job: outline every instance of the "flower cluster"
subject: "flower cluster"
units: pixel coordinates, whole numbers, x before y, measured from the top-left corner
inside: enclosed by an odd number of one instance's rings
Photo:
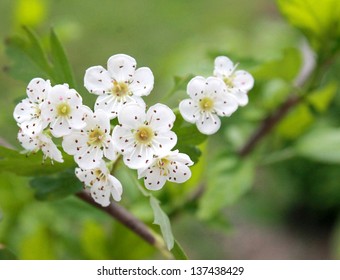
[[[187,85],[187,92],[190,98],[180,102],[179,107],[180,112],[184,119],[188,122],[195,124],[201,133],[209,135],[216,133],[219,129],[221,125],[220,117],[230,116],[237,110],[238,106],[245,106],[248,102],[248,91],[251,90],[254,84],[254,79],[248,72],[241,70],[236,70],[238,64],[234,65],[230,59],[224,56],[219,56],[215,60],[213,76],[206,78],[199,76],[194,77]]]
[[[105,207],[110,204],[111,197],[118,202],[121,198],[123,189],[121,183],[111,173],[112,164],[121,157],[126,166],[137,171],[139,179],[144,178],[145,187],[151,190],[158,190],[163,187],[166,181],[178,183],[183,183],[191,177],[191,172],[189,168],[193,163],[189,156],[173,149],[177,142],[177,135],[171,130],[175,120],[175,115],[171,109],[165,105],[159,103],[147,108],[142,96],[150,95],[154,85],[154,79],[152,71],[146,67],[136,68],[137,64],[134,58],[123,54],[118,54],[109,58],[106,69],[101,66],[90,67],[85,73],[84,86],[89,92],[98,96],[93,110],[82,103],[82,99],[75,89],[71,89],[67,84],[51,85],[50,81],[37,78],[30,81],[27,88],[27,98],[21,101],[14,110],[14,117],[19,127],[18,140],[27,152],[36,152],[40,149],[44,155],[44,159],[49,158],[53,161],[63,162],[62,154],[53,141],[52,137],[61,138],[61,146],[66,153],[73,156],[78,166],[75,170],[75,174],[89,191],[95,201]],[[118,121],[118,125],[113,126],[110,121],[116,117]],[[230,114],[229,110],[224,110],[226,114]]]

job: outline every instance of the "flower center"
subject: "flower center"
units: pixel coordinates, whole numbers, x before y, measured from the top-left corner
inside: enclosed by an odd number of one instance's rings
[[[41,110],[38,105],[37,107],[36,105],[35,110],[34,117],[39,118],[41,114]]]
[[[137,141],[138,142],[142,144],[149,144],[151,141],[154,135],[153,131],[150,127],[146,126],[143,126],[136,130],[135,134],[135,138]]]
[[[223,80],[226,85],[230,88],[233,88],[234,86],[233,79],[232,75],[231,77],[225,77]]]
[[[214,107],[214,102],[211,98],[207,97],[203,97],[205,98],[201,99],[200,104],[199,102],[200,108],[204,111],[212,111]]]
[[[118,97],[123,97],[129,93],[129,89],[127,84],[123,82],[119,82],[115,81],[113,83],[112,94]]]
[[[71,111],[71,109],[69,105],[70,104],[68,104],[64,102],[60,104],[57,107],[57,112],[59,116],[64,116],[64,117],[69,115]]]
[[[104,136],[104,132],[98,129],[95,129],[91,131],[89,135],[88,142],[86,142],[90,145],[100,145],[102,143]]]
[[[162,158],[157,161],[157,165],[160,169],[161,170],[160,172],[162,176],[167,176],[168,174],[168,169],[167,167],[170,162],[169,160],[165,158]]]
[[[96,177],[97,178],[103,181],[106,181],[106,176],[100,169],[96,169],[95,168],[94,173]]]

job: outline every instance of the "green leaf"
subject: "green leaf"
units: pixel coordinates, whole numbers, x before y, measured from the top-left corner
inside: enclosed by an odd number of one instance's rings
[[[6,52],[12,62],[10,66],[6,68],[7,73],[16,79],[26,82],[30,80],[35,77],[40,77],[45,79],[49,78],[49,74],[48,70],[43,68],[36,57],[32,55],[32,47],[27,41],[20,37],[15,37],[13,36],[6,41]]]
[[[154,214],[154,224],[156,224],[160,226],[161,232],[166,245],[169,251],[174,247],[174,242],[175,244],[174,238],[171,227],[170,221],[168,217],[165,212],[161,209],[159,202],[156,198],[150,195],[150,204]]]
[[[254,168],[252,160],[241,160],[231,157],[229,158],[223,158],[216,160],[209,173],[208,172],[207,188],[199,202],[198,217],[204,220],[208,220],[214,218],[222,209],[235,203],[249,190],[252,184],[254,175]]]
[[[295,147],[296,153],[299,155],[316,161],[328,163],[340,163],[340,130],[337,128],[332,128],[318,127],[302,137],[296,142]]]
[[[186,254],[181,246],[176,239],[174,242],[174,246],[171,251],[171,252],[177,261],[178,260],[188,260],[188,258]]]
[[[175,76],[174,79],[174,85],[172,89],[163,97],[163,100],[167,100],[168,98],[172,97],[175,92],[182,90],[186,90],[186,87],[188,83],[194,76],[193,74],[187,74],[189,75],[181,76]]]
[[[313,107],[316,111],[321,113],[326,111],[328,108],[332,100],[334,99],[338,86],[336,82],[332,82],[326,86],[311,93],[307,95],[307,100]]]
[[[72,157],[63,153],[64,163],[55,162],[52,164],[50,160],[46,160],[43,164],[43,156],[41,152],[35,154],[27,155],[21,154],[20,152],[0,146],[0,172],[4,171],[11,172],[18,175],[23,176],[36,176],[56,173],[71,167],[76,167]]]
[[[35,193],[35,197],[39,200],[54,200],[64,198],[70,195],[78,192],[82,190],[82,184],[75,175],[73,168],[72,170],[68,170],[61,173],[57,175],[51,176],[46,176],[33,178],[30,182],[30,186],[34,189]]]
[[[176,120],[174,124],[173,130],[176,134],[178,138],[177,144],[174,149],[178,149],[180,152],[188,154],[192,161],[197,162],[201,155],[201,151],[197,146],[202,143],[207,139],[207,135],[200,133],[197,128],[196,125],[185,122],[183,118],[178,111],[176,114]]]
[[[299,72],[301,65],[302,61],[300,52],[294,48],[288,48],[283,51],[282,57],[278,59],[269,61],[262,64],[257,67],[252,71],[252,75],[254,76],[255,80],[271,80],[275,78],[279,78],[289,82],[295,78]]]
[[[322,45],[328,45],[328,40],[339,40],[340,36],[340,6],[338,0],[325,0],[321,1],[309,0],[278,0],[278,5],[282,13],[292,25],[302,31],[316,49],[324,46]]]
[[[71,67],[69,63],[63,47],[53,29],[51,31],[50,39],[51,45],[51,49],[54,65],[54,71],[57,78],[56,82],[59,83],[68,83],[70,87],[74,88],[76,87]]]
[[[305,104],[300,104],[293,109],[277,126],[276,131],[282,136],[288,139],[294,139],[304,133],[309,126],[313,123],[315,119],[309,107]]]

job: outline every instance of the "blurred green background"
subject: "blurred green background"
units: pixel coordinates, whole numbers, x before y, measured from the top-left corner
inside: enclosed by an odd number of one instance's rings
[[[44,39],[47,47],[50,28],[54,28],[65,48],[74,71],[79,91],[88,105],[92,105],[95,97],[87,94],[83,86],[83,78],[86,68],[95,65],[105,65],[108,58],[115,53],[125,53],[135,57],[139,66],[149,66],[155,75],[155,88],[147,99],[150,104],[160,101],[173,88],[173,77],[189,74],[208,76],[212,74],[214,56],[222,54],[230,56],[232,60],[241,62],[240,69],[246,69],[260,78],[250,96],[250,104],[224,122],[224,130],[202,147],[204,155],[194,169],[197,175],[184,186],[170,186],[158,195],[168,213],[172,213],[178,201],[198,185],[213,179],[215,173],[213,160],[238,149],[264,116],[279,105],[287,96],[300,66],[301,58],[292,48],[299,48],[303,40],[300,32],[293,29],[280,14],[274,0],[223,0],[121,1],[103,0],[95,2],[88,0],[79,1],[69,0],[2,0],[0,4],[0,36],[4,43],[0,45],[0,65],[4,70],[0,77],[1,92],[0,137],[3,143],[19,148],[16,138],[17,128],[12,113],[17,101],[25,96],[25,86],[30,80],[20,81],[12,78],[5,70],[12,64],[5,52],[6,37],[23,33],[21,25],[31,26]],[[216,218],[210,220],[203,214],[187,207],[170,215],[175,236],[192,259],[321,259],[338,258],[340,254],[340,227],[337,222],[340,211],[340,162],[315,161],[295,154],[295,150],[290,149],[292,143],[315,127],[326,125],[339,126],[339,112],[340,102],[336,94],[339,90],[334,84],[327,102],[329,110],[314,114],[303,107],[296,110],[275,130],[262,148],[262,161],[256,167],[250,188],[235,195],[225,195],[231,201]],[[72,197],[47,202],[36,200],[26,178],[2,171],[0,175],[0,246],[4,246],[19,259],[152,259],[161,257],[155,250],[109,217]],[[152,214],[146,202],[128,183],[127,174],[117,176],[125,183],[123,204],[137,216],[148,223],[152,222]],[[257,67],[269,61],[292,60],[286,75],[262,75]],[[165,102],[173,107],[186,96],[184,91],[180,91]],[[214,181],[221,188],[229,184],[228,176],[221,176],[219,181]],[[247,165],[239,173],[240,178],[250,176]],[[338,62],[328,78],[332,78],[339,68]],[[214,198],[201,204],[213,203]]]

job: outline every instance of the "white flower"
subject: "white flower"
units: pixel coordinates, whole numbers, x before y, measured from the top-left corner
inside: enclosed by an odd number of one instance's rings
[[[144,181],[145,187],[151,190],[158,190],[162,188],[167,180],[173,182],[178,183],[182,183],[188,180],[191,176],[191,171],[188,166],[194,165],[188,155],[178,152],[178,150],[174,150],[166,153],[153,159],[153,160],[149,166],[138,169],[138,179],[144,177]]]
[[[42,150],[44,156],[43,160],[46,160],[46,158],[51,158],[52,161],[63,162],[62,154],[61,153],[53,142],[51,138],[42,132],[31,136],[25,133],[21,130],[20,130],[18,134],[18,139],[20,143],[27,152],[34,152],[34,153],[40,150]]]
[[[88,111],[84,118],[86,125],[83,129],[75,131],[68,135],[64,136],[62,146],[66,153],[73,155],[76,162],[82,169],[92,169],[99,166],[103,156],[111,160],[115,160],[117,157],[117,153],[114,148],[110,134],[110,123],[107,114],[101,110],[96,111],[93,113],[89,108]]]
[[[230,116],[237,108],[237,103],[234,97],[229,93],[227,91],[226,87],[221,79],[214,77],[209,77],[206,79],[197,75],[187,84],[187,92],[192,99],[186,99],[180,102],[179,109],[181,114],[185,120],[191,123],[196,123],[198,129],[201,133],[210,135],[216,133],[220,127],[221,123],[219,116]]]
[[[253,88],[254,84],[254,79],[251,74],[243,70],[236,70],[238,64],[234,65],[232,61],[228,57],[220,56],[215,59],[214,66],[214,76],[221,78],[225,83],[228,88],[235,97],[237,101],[239,106],[244,106],[248,104],[248,97],[247,92]]]
[[[132,169],[137,169],[149,164],[156,154],[161,154],[163,149],[166,150],[171,150],[175,145],[177,141],[177,137],[175,133],[170,130],[172,127],[175,120],[175,116],[171,109],[165,105],[161,104],[157,104],[150,107],[145,114],[145,107],[137,104],[130,104],[123,107],[125,108],[118,114],[118,118],[120,125],[115,127],[113,131],[112,136],[116,149],[122,153],[125,164]]]
[[[27,134],[32,136],[41,132],[48,124],[47,122],[43,120],[41,112],[41,107],[46,98],[47,94],[51,88],[50,81],[39,78],[34,78],[29,83],[26,90],[28,98],[21,101],[15,108],[13,115],[18,124],[23,131]]]
[[[141,97],[149,94],[153,88],[154,82],[154,77],[152,72],[148,67],[143,67],[136,69],[136,60],[130,56],[123,54],[117,54],[109,58],[107,64],[108,71],[101,66],[97,66],[91,67],[86,71],[84,79],[84,85],[89,92],[99,95],[95,104],[95,110],[101,109],[108,113],[111,119],[115,118],[121,110],[123,105],[131,103],[145,104]]]
[[[82,99],[80,95],[73,89],[69,89],[68,84],[62,85],[57,85],[52,88],[49,92],[43,106],[42,105],[41,112],[43,118],[46,122],[51,123],[50,127],[52,135],[56,137],[61,137],[71,133],[73,129],[79,129],[84,128],[86,124],[83,120],[85,109],[82,103]]]
[[[103,160],[101,160],[99,165],[97,168],[86,170],[79,168],[75,168],[75,173],[79,180],[85,184],[85,186],[90,187],[90,191],[93,198],[96,202],[104,207],[108,206],[110,203],[110,196],[112,196],[115,201],[120,201],[123,189],[121,183],[115,177],[111,175]]]

